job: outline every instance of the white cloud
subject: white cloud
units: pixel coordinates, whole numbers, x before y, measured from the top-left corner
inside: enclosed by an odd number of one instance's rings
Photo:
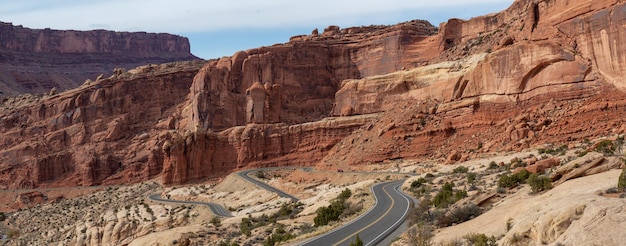
[[[377,0],[345,1],[329,0],[307,1],[279,0],[262,1],[246,0],[215,1],[179,0],[174,1],[160,0],[138,0],[128,1],[124,0],[70,1],[45,1],[35,0],[5,1],[0,1],[3,7],[0,11],[1,21],[7,21],[33,28],[77,29],[82,30],[102,28],[124,31],[173,32],[173,33],[214,31],[237,28],[255,28],[294,27],[310,25],[314,23],[319,25],[336,24],[344,26],[355,24],[358,20],[370,19],[373,25],[382,15],[395,12],[417,10],[427,8],[454,8],[460,6],[495,3],[510,3],[514,0],[476,0],[472,1],[462,0],[431,1],[417,0],[391,0],[383,1]]]

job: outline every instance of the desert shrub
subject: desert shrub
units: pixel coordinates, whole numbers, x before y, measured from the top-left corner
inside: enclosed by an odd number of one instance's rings
[[[344,201],[348,199],[352,194],[350,189],[347,188],[345,189],[340,193],[336,199],[336,200],[340,200]]]
[[[460,207],[453,209],[446,213],[440,213],[438,217],[436,218],[436,222],[437,226],[441,227],[445,227],[464,222],[474,218],[482,213],[480,208],[474,204],[469,205],[464,207]]]
[[[511,230],[513,225],[513,221],[512,218],[509,218],[506,223],[506,230],[507,232]]]
[[[280,209],[279,210],[274,216],[278,219],[291,218],[302,211],[302,206],[305,205],[300,202],[293,202],[289,203],[284,203],[282,204]]]
[[[428,173],[424,176],[427,178],[434,178],[435,177],[432,173]]]
[[[268,176],[264,173],[266,172],[260,171],[259,170],[256,174],[256,177],[260,179],[266,179],[267,177]]]
[[[543,176],[539,176],[536,174],[532,174],[528,177],[527,182],[531,188],[532,193],[537,193],[542,191],[547,190],[552,188],[551,179],[548,177]]]
[[[314,219],[315,226],[321,226],[326,225],[332,221],[340,220],[339,219],[339,217],[342,213],[345,206],[342,202],[341,204],[336,203],[332,203],[331,205],[323,207],[318,208],[316,212],[316,216]]]
[[[425,178],[421,177],[416,180],[412,182],[411,183],[411,188],[417,188],[421,186],[422,184],[427,183],[427,180]]]
[[[363,206],[361,203],[358,203],[346,202],[346,204],[345,208],[340,216],[340,218],[345,218],[357,213],[362,210]]]
[[[0,222],[6,220],[6,215],[2,212],[0,212]]]
[[[286,232],[284,228],[284,225],[280,224],[279,225],[277,229],[276,229],[274,233],[269,236],[264,242],[263,245],[266,246],[273,246],[280,242],[286,241],[290,239],[295,238],[295,235]]]
[[[415,196],[416,197],[418,198],[424,195],[429,193],[429,189],[430,190],[428,186],[421,186],[420,188],[416,189],[412,189],[413,192]]]
[[[491,161],[489,164],[488,168],[486,169],[498,169],[499,167],[499,166],[495,161]]]
[[[427,224],[418,224],[415,226],[410,228],[407,233],[409,245],[414,246],[429,246],[433,245],[432,241],[433,235],[433,227]]]
[[[467,196],[467,192],[465,191],[457,190],[456,193],[453,189],[453,184],[448,182],[446,182],[443,186],[441,190],[436,194],[432,201],[432,205],[436,207],[437,208],[444,208],[449,206],[450,205]]]
[[[551,148],[547,149],[541,148],[537,150],[538,152],[538,154],[546,154],[555,155],[559,154],[560,155],[564,155],[567,150],[568,150],[568,146],[566,145],[562,145],[556,148]]]
[[[359,234],[357,234],[355,240],[349,244],[351,245],[349,246],[363,246],[364,244],[362,240],[360,239]]]
[[[476,180],[477,174],[475,173],[468,173],[467,178],[468,183],[472,183]]]
[[[216,227],[220,227],[221,225],[221,221],[219,217],[215,216],[213,218],[212,216],[211,223]]]
[[[528,178],[530,174],[527,170],[523,169],[523,170],[517,173],[509,175],[505,174],[501,176],[498,182],[498,187],[508,188],[512,187],[518,184],[524,183]]]
[[[624,168],[621,173],[618,179],[618,181],[617,188],[623,191],[626,190],[626,168]],[[1,218],[0,220],[1,222]]]
[[[457,173],[455,174],[462,173],[467,173],[469,170],[469,168],[464,166],[460,166],[453,169],[453,173]]]
[[[608,140],[604,140],[600,142],[599,142],[596,147],[595,150],[598,152],[606,154],[612,154],[615,152],[616,148],[616,147],[612,141]]]
[[[314,219],[315,226],[322,226],[327,224],[332,221],[337,221],[343,213],[346,208],[346,201],[351,195],[351,191],[347,188],[340,193],[337,197],[332,200],[330,205],[318,208],[316,212],[316,216]]]
[[[467,240],[470,245],[477,246],[496,246],[496,238],[493,236],[489,237],[484,234],[472,233],[462,237]]]
[[[414,205],[413,204],[410,206],[415,206],[410,210],[411,212],[408,216],[409,223],[412,225],[417,224],[431,224],[434,219],[431,214],[429,210],[429,207],[430,201],[426,199],[421,199],[420,202]]]
[[[240,229],[241,233],[247,236],[250,236],[251,234],[251,230],[254,229],[251,220],[248,218],[242,218],[240,225]]]
[[[304,223],[300,225],[299,228],[301,232],[301,234],[306,234],[311,232],[315,230],[315,227],[308,223]]]

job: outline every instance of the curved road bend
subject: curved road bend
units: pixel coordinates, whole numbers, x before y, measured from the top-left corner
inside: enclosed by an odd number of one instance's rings
[[[281,197],[289,198],[293,200],[294,201],[298,201],[299,199],[285,192],[271,186],[266,183],[253,178],[249,176],[250,173],[259,171],[264,169],[253,169],[249,170],[246,170],[238,172],[237,174],[245,180],[246,180],[262,188],[278,194]]]
[[[233,217],[225,208],[218,204],[206,202],[191,201],[173,200],[160,198],[160,195],[156,194],[149,196],[149,199],[159,202],[178,203],[183,204],[204,205],[208,207],[214,215],[225,217]]]
[[[376,200],[376,204],[372,209],[365,214],[352,221],[348,224],[305,242],[299,245],[348,245],[353,242],[357,233],[365,245],[375,245],[380,242],[404,222],[408,213],[410,205],[410,200],[397,189],[404,181],[402,180],[375,184],[372,188]]]

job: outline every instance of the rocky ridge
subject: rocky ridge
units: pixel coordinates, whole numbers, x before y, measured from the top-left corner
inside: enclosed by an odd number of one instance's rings
[[[0,22],[0,98],[25,93],[46,93],[55,88],[60,91],[72,89],[80,85],[87,79],[92,79],[101,74],[110,75],[114,68],[130,69],[141,65],[166,63],[175,61],[194,60],[199,59],[190,53],[190,47],[188,39],[184,37],[164,33],[126,32],[117,32],[101,30],[85,31],[41,29],[31,29],[9,23]]]
[[[119,70],[108,78],[102,78],[67,92],[36,99],[25,97],[26,102],[17,101],[9,105],[3,105],[4,111],[0,117],[2,124],[2,137],[0,141],[0,161],[2,165],[0,175],[0,186],[5,189],[64,186],[88,186],[101,184],[135,182],[148,179],[161,173],[163,153],[161,148],[169,131],[174,129],[177,121],[176,113],[180,103],[184,102],[193,78],[205,61],[192,61],[143,66],[127,71]]]

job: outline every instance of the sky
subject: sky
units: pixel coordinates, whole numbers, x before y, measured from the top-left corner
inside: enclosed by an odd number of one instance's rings
[[[435,27],[451,18],[465,19],[496,12],[506,9],[514,0],[375,0],[328,0],[306,1],[282,0],[234,0],[222,1],[178,0],[174,1],[158,0],[22,0],[0,0],[0,21],[37,29],[49,28],[63,30],[85,30],[102,29],[118,31],[140,31],[177,34],[189,38],[193,54],[204,59],[218,58],[232,55],[237,51],[287,42],[291,36],[310,34],[313,29],[317,28],[321,31],[329,25],[336,25],[342,28],[354,26],[381,25],[389,25],[416,19],[429,20]]]

